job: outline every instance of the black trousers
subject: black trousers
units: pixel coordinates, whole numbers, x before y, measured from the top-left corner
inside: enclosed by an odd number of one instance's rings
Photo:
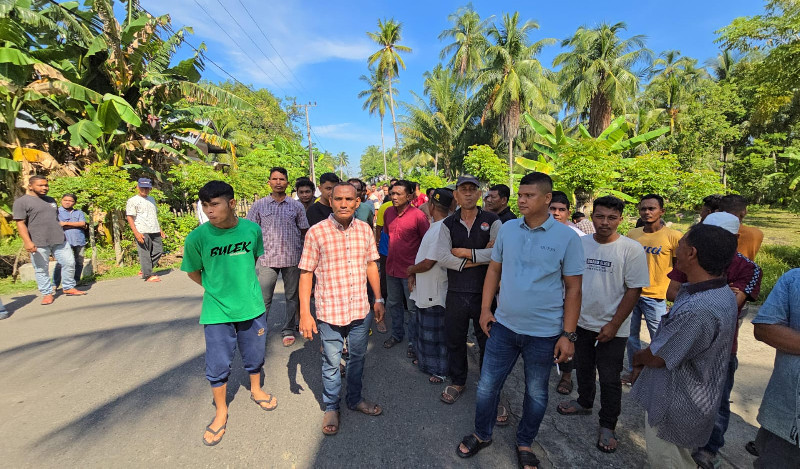
[[[468,370],[467,347],[466,343],[469,330],[469,324],[471,319],[480,351],[480,361],[482,365],[487,338],[480,326],[479,321],[481,310],[481,293],[447,292],[446,299],[445,322],[446,340],[449,357],[448,362],[449,375],[454,386],[465,386]]]
[[[759,457],[753,463],[754,468],[759,469],[797,469],[800,465],[800,449],[795,445],[762,427],[758,432],[755,441],[755,445],[759,453]],[[787,418],[793,418],[790,414]]]
[[[595,370],[599,376],[601,395],[600,399],[601,407],[599,414],[600,426],[614,431],[621,409],[622,385],[620,379],[620,374],[623,368],[624,355],[628,337],[617,337],[607,342],[595,344],[598,333],[578,327],[574,361],[577,381],[578,395],[577,401],[584,409],[593,407],[596,390],[595,379]]]
[[[381,294],[384,301],[388,296],[387,289],[386,268],[386,264],[387,256],[379,255],[379,262],[380,284]]]

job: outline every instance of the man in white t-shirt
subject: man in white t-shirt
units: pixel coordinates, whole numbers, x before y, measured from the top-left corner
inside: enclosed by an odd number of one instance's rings
[[[160,227],[158,220],[155,199],[149,195],[152,188],[152,181],[148,178],[139,178],[138,183],[138,194],[128,199],[126,206],[126,218],[136,240],[142,278],[147,282],[160,282],[162,279],[152,273],[163,253],[163,246],[162,241],[164,234]]]
[[[449,208],[453,199],[452,192],[444,189],[436,189],[429,201],[431,214],[434,221],[423,237],[415,259],[415,264],[407,268],[410,296],[417,306],[417,332],[414,346],[416,351],[418,365],[421,371],[430,374],[430,383],[435,384],[443,383],[448,370],[448,356],[445,327],[445,304],[448,283],[447,269],[437,262],[437,243],[443,220],[449,215]]]
[[[592,294],[583,297],[578,324],[574,359],[578,389],[578,399],[560,403],[557,409],[561,415],[591,415],[595,394],[595,369],[599,375],[601,398],[601,408],[599,413],[600,429],[596,446],[601,451],[608,453],[616,451],[618,441],[614,432],[621,409],[621,398],[622,392],[620,379],[627,340],[630,330],[630,315],[641,293],[641,288],[649,286],[649,274],[645,254],[638,242],[619,234],[617,229],[621,221],[625,203],[612,195],[595,199],[592,220],[596,233],[582,238],[586,264],[582,282],[582,290]]]

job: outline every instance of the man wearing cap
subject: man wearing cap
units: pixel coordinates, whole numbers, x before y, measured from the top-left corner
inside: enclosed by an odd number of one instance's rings
[[[468,369],[466,345],[470,319],[472,320],[476,338],[480,348],[481,363],[483,357],[487,337],[479,325],[482,292],[488,264],[491,259],[492,245],[502,224],[497,215],[476,205],[481,194],[478,180],[472,175],[463,175],[458,178],[454,195],[460,206],[455,213],[444,220],[438,243],[439,254],[438,261],[448,269],[448,287],[446,301],[445,324],[449,357],[449,374],[453,384],[446,387],[440,398],[445,403],[452,404],[461,396],[466,384]]]
[[[737,352],[738,346],[738,333],[743,315],[743,307],[747,301],[755,301],[759,295],[762,273],[760,267],[737,251],[726,271],[728,285],[735,295],[738,308],[738,316],[728,363],[728,370],[721,401],[712,433],[706,445],[696,450],[692,455],[697,465],[704,469],[713,469],[717,454],[724,444],[724,435],[728,426],[730,415],[730,404],[729,400],[734,381],[734,374],[738,366]],[[707,215],[701,223],[720,227],[737,236],[740,225],[739,219],[734,215],[724,212],[717,212]],[[686,274],[676,267],[668,275],[670,282],[666,296],[669,301],[674,301],[681,286],[687,279]]]
[[[161,280],[158,276],[153,274],[153,270],[163,253],[162,240],[165,236],[159,225],[155,200],[149,195],[152,188],[152,181],[148,178],[139,178],[138,183],[138,194],[128,199],[126,206],[126,218],[137,242],[137,247],[143,279],[147,282],[160,282]]]

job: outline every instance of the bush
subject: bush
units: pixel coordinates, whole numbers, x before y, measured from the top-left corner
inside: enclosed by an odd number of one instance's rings
[[[784,245],[766,245],[761,248],[755,260],[762,270],[762,280],[760,294],[757,301],[761,303],[765,300],[777,281],[784,273],[793,268],[800,267],[800,247]]]
[[[469,153],[464,157],[463,164],[465,173],[475,176],[477,179],[490,185],[503,183],[508,184],[508,164],[499,158],[493,149],[487,145],[474,145],[469,147]]]

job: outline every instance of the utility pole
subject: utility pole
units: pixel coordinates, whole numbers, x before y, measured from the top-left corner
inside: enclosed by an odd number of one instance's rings
[[[308,108],[317,106],[316,102],[312,103],[310,102],[306,104],[296,105],[298,107],[305,107],[305,113],[307,128],[308,147],[309,153],[309,160],[310,178],[316,185],[317,181],[315,175],[314,160],[313,153],[313,149],[311,139],[311,133],[309,117]]]

